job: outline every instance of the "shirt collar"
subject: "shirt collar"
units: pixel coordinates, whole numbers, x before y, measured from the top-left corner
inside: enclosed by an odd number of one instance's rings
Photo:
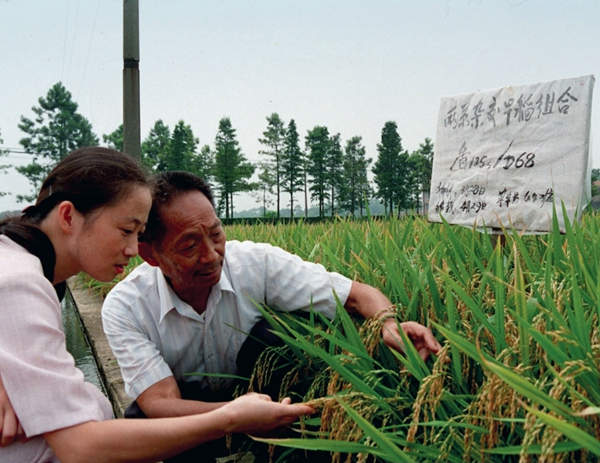
[[[190,305],[180,299],[168,282],[166,278],[160,269],[156,266],[157,278],[157,287],[159,296],[160,314],[159,323],[161,323],[168,313],[173,310],[177,310],[182,315],[192,318],[202,317],[196,313]],[[219,293],[223,291],[234,292],[233,287],[225,271],[225,265],[224,265],[219,283],[211,290],[211,293]],[[208,307],[205,313],[211,311],[211,297],[209,297]]]

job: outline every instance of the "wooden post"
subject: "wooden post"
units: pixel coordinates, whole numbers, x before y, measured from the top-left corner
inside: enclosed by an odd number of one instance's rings
[[[139,50],[139,0],[124,0],[123,33],[123,56],[124,60],[123,79],[123,151],[139,161],[141,160],[140,110]]]

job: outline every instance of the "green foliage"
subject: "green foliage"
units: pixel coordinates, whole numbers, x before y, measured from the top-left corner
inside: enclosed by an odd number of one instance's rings
[[[327,154],[327,176],[330,192],[330,215],[334,217],[338,208],[335,207],[339,205],[339,195],[344,183],[343,160],[343,156],[344,154],[341,146],[340,135],[338,132],[338,134],[331,136],[329,142],[329,148]]]
[[[273,201],[271,197],[274,193],[273,189],[277,184],[276,172],[273,168],[272,164],[267,162],[259,162],[258,165],[259,169],[258,182],[258,188],[255,193],[255,197],[262,203],[263,213],[263,217],[267,217],[268,213],[268,206],[272,205]],[[277,210],[271,217],[279,217]]]
[[[594,183],[600,181],[600,168],[594,168],[596,169],[592,169],[591,175],[592,189],[592,196],[594,196],[600,194],[600,188]]]
[[[304,384],[300,389],[294,381],[282,384],[281,395],[291,394],[299,400],[312,400],[320,409],[320,414],[305,421],[303,438],[268,441],[286,447],[334,453],[327,461],[346,461],[344,454],[363,454],[355,461],[486,461],[491,462],[546,461],[600,461],[600,405],[600,330],[598,322],[600,302],[600,215],[585,214],[582,223],[568,225],[564,235],[557,228],[547,235],[523,236],[509,229],[500,238],[447,224],[429,224],[419,218],[355,222],[340,220],[335,224],[239,227],[227,227],[228,238],[268,241],[346,275],[378,287],[397,305],[400,320],[415,320],[431,326],[445,347],[439,356],[424,364],[410,348],[406,356],[394,355],[380,344],[376,323],[350,325],[341,311],[335,321],[316,324],[312,320],[268,312],[289,350],[278,351],[297,367],[289,375]],[[264,364],[254,371],[269,378],[269,365]],[[279,461],[294,461],[291,453]]]
[[[93,132],[91,124],[87,119],[77,112],[78,106],[72,99],[71,93],[59,82],[50,89],[45,98],[41,96],[38,100],[39,107],[33,106],[32,110],[36,116],[34,120],[22,116],[18,127],[29,136],[22,138],[20,143],[28,154],[34,155],[30,165],[19,167],[15,170],[27,177],[33,187],[34,191],[30,196],[18,196],[19,200],[33,200],[44,179],[53,167],[70,152],[80,147],[96,145],[100,142]]]
[[[193,136],[193,132],[190,126],[185,124],[181,119],[176,125],[173,130],[167,152],[168,156],[162,158],[164,171],[173,171],[177,170],[192,171],[193,160],[196,155],[196,150],[199,140]]]
[[[340,189],[339,202],[342,210],[347,211],[353,215],[358,211],[357,215],[362,216],[366,209],[366,205],[372,194],[367,175],[367,170],[372,161],[372,158],[366,158],[366,150],[362,143],[362,139],[359,135],[347,140],[344,151],[343,164],[343,181]]]
[[[306,170],[309,176],[310,189],[312,199],[317,201],[320,217],[324,217],[325,213],[326,202],[331,199],[329,191],[331,184],[329,170],[329,154],[331,141],[330,141],[328,129],[323,126],[317,126],[310,130],[305,138],[307,157]]]
[[[544,461],[567,462],[600,461],[600,325],[600,215],[584,214],[582,223],[568,224],[562,235],[555,220],[555,230],[545,235],[522,236],[512,229],[497,237],[461,227],[428,223],[420,217],[394,218],[385,221],[340,219],[325,223],[238,225],[225,227],[228,239],[266,241],[349,277],[377,287],[397,305],[399,320],[414,320],[430,326],[444,347],[439,356],[424,363],[406,339],[406,355],[395,354],[381,344],[378,321],[356,321],[340,310],[332,322],[313,312],[308,318],[264,309],[265,315],[287,346],[266,351],[253,377],[253,387],[260,390],[278,368],[287,367],[278,394],[312,402],[320,412],[304,420],[293,436],[265,441],[277,445],[276,462],[312,461],[316,462],[366,461],[513,462]]]
[[[168,159],[170,149],[171,133],[169,128],[163,121],[159,119],[155,123],[149,133],[148,137],[141,143],[141,156],[143,165],[159,172],[167,170]]]
[[[109,134],[102,135],[103,141],[107,146],[107,147],[118,151],[123,151],[124,140],[123,125],[121,124],[116,130]]]
[[[229,118],[222,118],[219,124],[219,129],[215,139],[215,165],[214,178],[218,185],[219,197],[219,209],[224,207],[226,218],[233,217],[234,203],[233,198],[235,193],[239,192],[250,191],[256,188],[256,184],[248,182],[255,169],[254,165],[248,162],[242,153],[236,137],[236,131],[233,127]]]
[[[195,156],[192,161],[191,165],[192,171],[202,178],[210,184],[213,185],[215,166],[215,154],[211,149],[209,145],[203,145],[200,151],[199,155]]]
[[[285,133],[284,146],[281,158],[281,187],[282,191],[290,195],[290,200],[289,205],[292,219],[294,215],[294,193],[302,191],[306,183],[304,178],[305,170],[305,157],[299,145],[299,136],[294,119],[291,119]]]
[[[265,146],[265,150],[260,151],[260,153],[270,157],[273,168],[273,177],[277,204],[276,207],[277,217],[279,217],[280,211],[281,182],[282,170],[282,155],[284,147],[286,132],[285,125],[277,113],[272,113],[267,119],[268,125],[267,129],[263,134],[263,138],[259,138],[259,142]]]
[[[158,172],[163,172],[177,170],[182,170],[194,173],[210,183],[213,179],[214,163],[214,156],[208,145],[204,145],[198,153],[197,148],[200,141],[194,136],[191,126],[180,120],[171,132],[168,126],[161,120],[157,120],[150,131],[148,136],[142,143],[141,149],[143,165],[149,169]]]
[[[410,183],[409,174],[408,156],[407,152],[403,150],[401,140],[396,123],[392,121],[387,121],[384,126],[381,135],[381,142],[377,145],[378,157],[373,167],[374,179],[377,186],[376,195],[384,204],[385,211],[391,214],[409,207],[408,192],[408,188]]]
[[[423,144],[421,144],[419,149],[411,154],[407,160],[409,169],[408,174],[408,208],[418,210],[423,206],[421,199],[422,194],[430,191],[430,186],[432,173],[433,155],[433,145],[430,139],[426,138]]]

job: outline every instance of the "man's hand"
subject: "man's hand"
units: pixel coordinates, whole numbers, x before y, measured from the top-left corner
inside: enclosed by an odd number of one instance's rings
[[[1,377],[0,379],[0,447],[4,447],[9,445],[16,441],[25,441],[25,434],[21,425],[14,411],[7,395]]]
[[[399,324],[406,335],[412,342],[421,357],[424,361],[428,359],[431,353],[437,354],[442,348],[440,344],[435,338],[431,330],[416,322],[408,321]],[[398,323],[395,318],[390,318],[384,321],[382,329],[382,336],[384,341],[387,346],[404,354],[405,350],[401,335],[398,330]]]

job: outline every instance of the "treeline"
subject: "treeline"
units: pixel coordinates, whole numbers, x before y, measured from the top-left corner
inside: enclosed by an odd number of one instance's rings
[[[381,132],[381,139],[377,146],[378,158],[374,161],[367,157],[361,136],[357,135],[343,141],[340,134],[330,134],[326,126],[315,126],[301,139],[294,118],[285,123],[276,112],[267,117],[265,130],[260,138],[262,160],[255,164],[248,161],[241,149],[231,120],[226,117],[220,120],[213,147],[206,144],[201,146],[190,125],[181,120],[171,129],[161,120],[156,121],[141,147],[143,165],[154,171],[186,170],[197,174],[209,182],[214,190],[219,214],[227,219],[234,216],[234,194],[248,192],[261,202],[266,215],[279,217],[283,208],[289,207],[291,217],[301,209],[306,217],[310,207],[316,204],[320,218],[329,215],[363,215],[369,202],[374,199],[382,203],[386,214],[422,208],[422,194],[429,191],[434,146],[428,137],[412,154],[405,150],[395,121],[385,122]],[[20,142],[26,152],[34,157],[29,165],[17,168],[18,172],[26,176],[36,192],[51,168],[70,152],[79,147],[100,144],[90,122],[77,112],[78,106],[72,99],[71,94],[59,81],[32,109],[36,116],[33,120],[22,115],[18,126],[26,135]],[[104,144],[119,151],[123,148],[123,125],[102,137]],[[32,200],[33,194],[18,199]],[[369,169],[373,175],[373,183],[369,179]]]

